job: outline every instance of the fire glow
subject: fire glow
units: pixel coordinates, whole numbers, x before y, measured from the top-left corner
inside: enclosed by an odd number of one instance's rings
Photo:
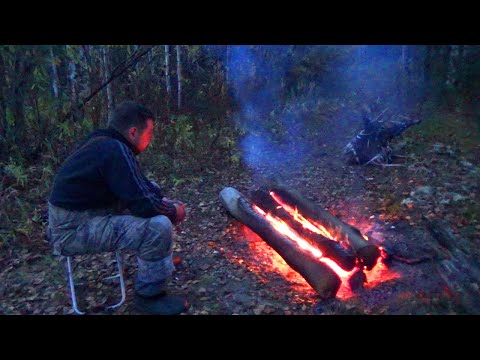
[[[355,272],[359,270],[358,265],[350,271],[345,271],[333,260],[323,256],[322,252],[317,248],[313,246],[292,229],[282,220],[266,212],[256,205],[252,205],[255,210],[269,221],[276,230],[296,243],[302,249],[309,252],[316,258],[331,268],[340,278],[342,282],[340,289],[337,293],[337,297],[343,299],[347,299],[353,296],[353,292],[350,288],[348,280]],[[282,207],[298,222],[305,228],[312,232],[322,235],[334,241],[338,241],[323,225],[310,221],[300,214],[296,208],[293,208],[284,203],[272,191],[270,194],[280,207]],[[369,271],[363,270],[366,276],[366,282],[365,287],[373,287],[385,281],[391,280],[399,277],[399,275],[389,269],[382,261],[382,257],[379,257],[375,266]],[[368,237],[362,236],[368,241]],[[287,273],[281,272],[287,277]],[[282,261],[281,257],[277,257]],[[381,246],[380,249],[383,253]]]

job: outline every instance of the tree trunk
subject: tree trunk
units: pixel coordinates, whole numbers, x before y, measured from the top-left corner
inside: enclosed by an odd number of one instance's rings
[[[448,45],[446,46],[445,47],[445,51],[443,57],[443,66],[444,70],[443,77],[442,86],[446,86],[449,82],[450,74],[452,68],[451,67],[451,60],[452,46]]]
[[[289,239],[278,232],[273,227],[263,216],[259,214],[252,208],[250,203],[234,188],[224,188],[220,193],[220,199],[222,203],[231,215],[244,224],[257,234],[281,256],[287,263],[293,269],[305,278],[305,279],[320,296],[324,300],[335,296],[341,284],[341,280],[329,267],[313,257],[313,256],[300,248]]]
[[[464,64],[465,66],[464,57],[464,52],[465,46],[463,45],[459,45],[458,48],[458,54],[456,66],[456,85],[458,90],[459,88],[459,92],[463,90],[463,85],[464,85],[462,80],[462,73],[464,70]]]
[[[431,70],[432,46],[427,44],[426,49],[424,61],[424,84],[426,91],[428,94],[431,90]]]
[[[103,69],[103,82],[107,82],[110,77],[110,73],[109,58],[107,51],[107,47],[103,45],[102,49]],[[107,99],[107,119],[109,119],[113,111],[114,105],[113,95],[112,91],[111,82],[109,82],[106,87]]]
[[[74,105],[75,109],[78,105],[78,100],[77,79],[77,68],[76,63],[74,59],[70,59],[69,62],[67,79],[70,86],[70,97],[71,101]],[[73,115],[73,117],[74,121],[78,120],[78,114],[76,111]]]
[[[52,74],[52,91],[54,98],[58,98],[59,96],[59,81],[57,69],[53,52],[53,47],[50,47],[51,66]]]
[[[6,86],[6,77],[4,61],[2,52],[0,52],[0,139],[2,139],[0,142],[0,152],[2,152],[3,144],[4,144],[3,140],[5,138],[7,126],[6,115],[6,101],[5,94],[4,90]]]
[[[165,45],[165,75],[166,81],[167,101],[167,111],[169,114],[170,108],[171,91],[170,76],[169,60],[170,56],[170,47],[169,45]]]
[[[69,72],[68,79],[70,83],[71,93],[71,98],[76,104],[78,101],[76,87],[76,66],[73,60],[69,60]]]
[[[22,151],[27,150],[23,147],[26,134],[24,104],[25,97],[30,84],[34,66],[33,62],[34,50],[27,50],[25,46],[20,46],[15,53],[14,69],[13,74],[9,74],[13,79],[8,100],[15,124],[14,127],[10,133],[10,139]]]
[[[180,110],[182,105],[181,91],[182,75],[181,59],[180,52],[180,46],[176,44],[177,64],[177,72],[178,100],[177,107],[178,105],[178,110]]]
[[[225,79],[228,89],[229,83],[229,70],[230,52],[230,48],[227,44],[226,49],[226,56],[225,75]]]
[[[402,64],[403,70],[407,78],[409,77],[410,71],[410,61],[408,53],[408,47],[407,45],[403,45],[402,48]]]
[[[155,51],[156,47],[153,47],[149,53],[148,57],[149,59],[149,63],[150,73],[153,80],[155,76],[154,58],[155,60],[154,54],[155,56]],[[154,82],[155,84],[155,81]]]

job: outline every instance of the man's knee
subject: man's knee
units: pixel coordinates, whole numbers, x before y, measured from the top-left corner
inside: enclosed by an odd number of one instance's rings
[[[157,231],[162,234],[164,233],[169,234],[171,235],[173,227],[172,223],[169,219],[169,218],[163,215],[159,215],[159,216],[152,217],[150,220],[150,226]]]
[[[139,255],[143,260],[154,260],[161,259],[169,255],[172,249],[172,232],[173,226],[170,220],[166,216],[160,215],[150,219],[148,223],[148,229],[143,243],[142,249]]]

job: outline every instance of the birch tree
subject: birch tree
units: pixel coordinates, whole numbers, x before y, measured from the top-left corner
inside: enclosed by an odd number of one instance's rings
[[[169,53],[170,49],[169,45],[165,45],[165,74],[166,80],[167,100],[167,110],[171,109],[170,108],[171,86],[170,83],[170,78],[169,59],[170,55]]]
[[[52,91],[54,98],[58,98],[59,94],[59,81],[57,69],[56,62],[53,51],[53,47],[50,47],[50,60],[51,64],[52,80]]]
[[[110,76],[109,65],[109,61],[107,51],[107,46],[103,46],[102,48],[103,68],[103,78],[104,82],[107,82]],[[112,113],[114,105],[113,95],[112,91],[111,82],[109,82],[106,87],[107,99],[107,118],[109,118]]]
[[[176,45],[177,65],[177,79],[178,99],[178,110],[182,109],[181,108],[182,103],[181,100],[181,93],[182,73],[180,49],[180,46],[178,45]]]

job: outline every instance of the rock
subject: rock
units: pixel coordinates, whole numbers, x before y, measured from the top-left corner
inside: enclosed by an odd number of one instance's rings
[[[411,198],[407,198],[403,200],[402,199],[401,205],[404,205],[408,207],[409,208],[413,208],[414,206],[414,202]]]
[[[254,314],[257,315],[261,315],[265,308],[265,305],[261,304],[259,305],[254,309],[253,310]]]
[[[238,304],[245,304],[249,303],[253,300],[252,296],[242,293],[238,293],[233,295],[233,300]]]
[[[430,186],[421,186],[414,189],[416,190],[412,192],[411,191],[410,196],[419,197],[428,197],[433,195],[434,191],[434,189]]]
[[[457,202],[462,201],[467,199],[467,197],[455,192],[448,192],[444,194],[443,193],[443,197],[440,201],[440,204],[449,204],[452,202]]]
[[[461,201],[467,199],[466,197],[460,194],[456,193],[451,193],[452,195],[452,201],[454,202]]]
[[[473,164],[467,161],[464,160],[460,162],[460,164],[466,167],[471,168],[474,166]]]

